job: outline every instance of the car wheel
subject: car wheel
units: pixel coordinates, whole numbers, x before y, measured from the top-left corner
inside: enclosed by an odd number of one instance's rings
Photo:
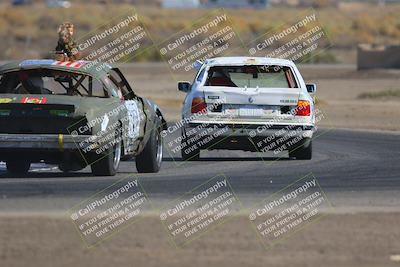
[[[191,143],[189,146],[187,146],[192,148],[190,149],[189,149],[183,145],[182,146],[181,152],[181,156],[183,161],[196,161],[200,159],[200,148],[196,145],[194,148]],[[187,139],[186,135],[183,131],[182,136],[182,144],[184,144],[185,144]]]
[[[163,144],[161,132],[161,123],[162,122],[158,121],[156,129],[152,130],[151,135],[145,147],[141,153],[136,157],[136,168],[139,173],[155,173],[159,171],[161,167],[163,154]]]
[[[92,174],[96,176],[114,176],[117,172],[120,162],[121,158],[122,148],[121,131],[118,130],[116,134],[116,138],[118,142],[115,143],[113,147],[108,150],[107,151],[105,156],[91,165]]]
[[[11,174],[22,175],[27,174],[30,168],[31,163],[29,161],[19,160],[13,160],[11,161],[7,161],[6,163],[7,171]]]
[[[289,156],[292,157],[293,157],[299,160],[311,160],[312,158],[312,142],[310,138],[307,138],[305,142],[298,148],[292,151],[289,151]]]

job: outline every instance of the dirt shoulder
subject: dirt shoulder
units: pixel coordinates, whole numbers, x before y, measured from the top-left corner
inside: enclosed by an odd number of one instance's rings
[[[0,216],[0,255],[2,266],[39,266],[43,267],[64,266],[172,266],[176,267],[183,266],[310,266],[398,266],[395,255],[400,254],[400,229],[398,225],[400,213],[358,213],[354,214],[329,214],[320,221],[309,226],[269,250],[265,250],[261,245],[254,231],[249,225],[248,219],[243,216],[236,216],[229,221],[182,248],[177,249],[169,243],[168,237],[157,216],[148,216],[92,249],[85,248],[71,222],[66,218],[59,217],[15,216]]]

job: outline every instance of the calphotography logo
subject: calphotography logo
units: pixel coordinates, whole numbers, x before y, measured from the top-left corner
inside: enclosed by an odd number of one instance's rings
[[[260,157],[264,160],[265,164],[269,165],[274,163],[278,160],[288,156],[291,158],[306,159],[310,159],[310,155],[304,155],[307,148],[312,148],[312,142],[318,138],[330,132],[333,128],[331,124],[331,121],[326,113],[322,109],[317,106],[313,109],[313,119],[314,127],[307,123],[301,124],[295,123],[287,125],[287,118],[279,116],[268,120],[261,125],[247,131],[249,141],[254,147]],[[296,105],[287,113],[295,116],[305,109],[304,106]],[[319,125],[324,123],[324,128],[318,128]]]
[[[298,62],[312,61],[314,57],[331,47],[331,42],[320,22],[318,20],[318,16],[315,10],[310,9],[306,14],[300,17],[294,22],[286,23],[268,32],[252,41],[249,45],[250,47],[248,51],[249,55],[254,56],[263,56],[273,58],[280,58],[287,59]]]
[[[212,118],[204,119],[207,115],[219,106],[223,104],[225,101],[221,99],[216,99],[205,108],[205,109],[200,112],[192,114],[188,117],[182,119],[175,123],[168,125],[167,129],[162,134],[167,152],[168,154],[176,165],[180,166],[199,157],[200,150],[211,149],[228,138],[236,132],[241,130],[241,126],[235,129],[231,129],[221,121],[228,121],[235,115],[217,114]],[[224,104],[228,107],[231,106]]]
[[[113,103],[105,106],[96,113],[87,118],[82,119],[75,123],[68,126],[67,130],[70,134],[82,158],[87,165],[95,164],[114,153],[116,148],[129,140],[134,140],[139,137],[140,125],[146,119],[140,111],[137,102],[127,101],[120,104]]]
[[[130,11],[120,16],[118,16],[100,26],[94,31],[86,34],[78,39],[78,47],[85,60],[90,62],[84,65],[83,68],[88,69],[94,68],[98,71],[107,70],[110,68],[110,64],[129,61],[147,49],[153,46],[153,43],[140,19],[138,14],[135,9],[130,9]]]
[[[209,15],[196,21],[192,26],[184,29],[176,34],[172,37],[158,44],[160,54],[170,67],[174,77],[181,72],[188,72],[193,70],[193,63],[197,60],[203,61],[207,59],[232,53],[233,50],[244,47],[231,22],[227,13],[222,9],[210,13]]]
[[[150,209],[149,202],[144,191],[135,177],[127,177],[117,182],[71,209],[71,213],[70,217],[86,246],[91,247],[108,238],[139,219],[143,212]]]
[[[167,232],[175,246],[181,247],[198,238],[202,235],[225,222],[236,212],[240,209],[240,204],[228,182],[228,178],[224,175],[218,175],[205,183],[197,187],[192,191],[187,193],[179,199],[171,203],[171,206],[167,208],[161,213],[160,218],[165,227]]]
[[[86,41],[82,43],[78,46],[81,51],[83,51],[91,46],[96,44],[96,42],[98,42],[114,34],[118,34],[118,32],[124,28],[129,26],[129,24],[133,22],[138,21],[138,15],[136,14],[131,14],[133,15],[129,15],[118,23],[118,24],[111,27],[107,29],[100,33],[96,34],[92,36]]]
[[[329,212],[331,205],[325,194],[322,190],[313,174],[310,174],[289,185],[280,191],[267,198],[262,202],[262,206],[256,208],[249,213],[249,218],[260,238],[265,248],[270,248],[279,242],[289,237],[313,222],[316,221]]]

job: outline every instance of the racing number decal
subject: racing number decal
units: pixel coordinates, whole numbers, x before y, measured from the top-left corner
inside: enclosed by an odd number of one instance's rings
[[[47,98],[45,97],[23,97],[21,101],[21,103],[26,104],[45,104],[47,102]]]
[[[135,139],[138,138],[139,134],[141,119],[138,106],[135,100],[129,100],[125,102],[125,107],[127,108],[128,118],[129,127],[128,128],[128,134],[129,138]]]

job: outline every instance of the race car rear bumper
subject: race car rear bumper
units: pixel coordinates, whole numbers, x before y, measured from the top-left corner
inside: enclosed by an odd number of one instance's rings
[[[13,149],[11,148],[20,149],[49,149],[62,151],[67,150],[75,150],[79,149],[79,144],[88,140],[90,140],[90,136],[83,135],[79,136],[75,136],[60,134],[0,134],[0,149]]]
[[[191,132],[196,133],[207,131],[207,129],[213,129],[212,134],[217,133],[222,137],[232,136],[245,137],[251,137],[251,138],[283,135],[300,136],[304,137],[311,138],[316,129],[314,125],[292,124],[279,124],[273,125],[251,124],[244,124],[222,123],[203,123],[191,122],[186,125],[185,130],[186,133]]]
[[[185,141],[185,147],[197,146],[203,149],[226,149],[237,150],[256,151],[280,149],[288,150],[301,145],[311,139],[316,129],[313,125],[280,125],[240,124],[222,124],[192,123],[186,125],[184,130],[186,138]]]

